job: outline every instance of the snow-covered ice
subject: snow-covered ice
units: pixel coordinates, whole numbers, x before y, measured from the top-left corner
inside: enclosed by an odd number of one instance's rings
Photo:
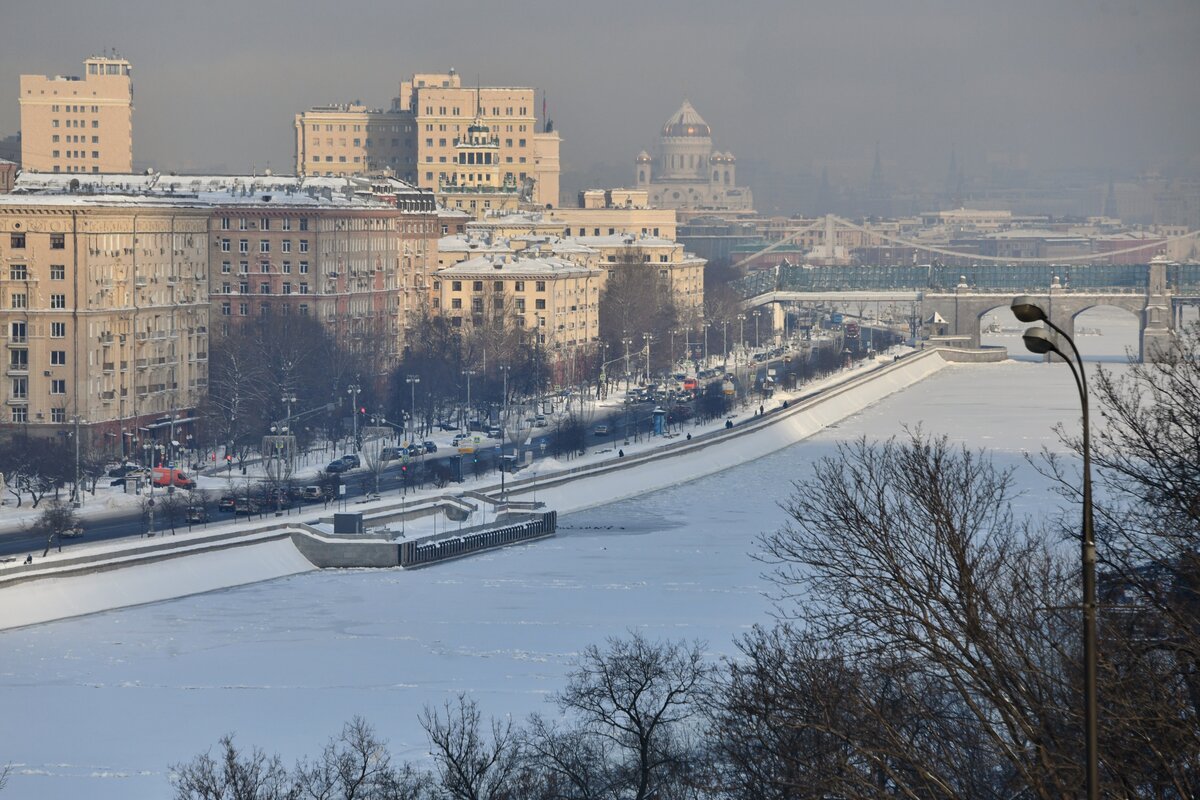
[[[733,652],[732,638],[770,614],[761,565],[750,558],[756,535],[785,521],[778,504],[793,481],[809,477],[811,463],[848,438],[893,436],[904,423],[994,450],[999,461],[1017,467],[1024,512],[1040,514],[1057,507],[1059,500],[1039,489],[1020,453],[1057,445],[1053,424],[1078,425],[1079,413],[1070,373],[1062,364],[1012,363],[951,367],[801,443],[713,476],[562,517],[560,537],[412,572],[381,570],[326,571],[1,633],[0,696],[7,722],[0,731],[0,759],[16,766],[8,793],[17,798],[159,798],[168,795],[167,767],[212,746],[224,732],[282,754],[287,762],[314,752],[355,713],[373,722],[401,757],[423,758],[427,749],[416,719],[421,707],[461,691],[473,692],[486,713],[522,716],[546,707],[546,698],[560,687],[571,658],[586,645],[636,626],[656,637],[703,638],[714,656]]]

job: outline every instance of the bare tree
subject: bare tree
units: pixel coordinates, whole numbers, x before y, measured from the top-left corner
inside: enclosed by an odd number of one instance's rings
[[[492,720],[490,734],[484,731],[481,715],[475,702],[464,694],[459,694],[454,702],[446,700],[441,710],[426,708],[419,719],[429,738],[441,788],[447,795],[458,800],[498,800],[510,796],[514,774],[518,767],[519,744],[510,720]]]
[[[79,519],[69,504],[56,500],[50,500],[30,530],[36,535],[45,537],[47,544],[42,556],[45,557],[56,543],[61,552],[61,539],[79,528]]]
[[[403,800],[425,796],[429,788],[430,776],[406,764],[399,768],[393,768],[386,741],[380,740],[367,722],[357,716],[344,725],[340,735],[329,741],[317,760],[299,762],[295,772],[295,781],[299,788],[299,796],[316,800]]]
[[[296,800],[301,797],[299,789],[277,755],[269,756],[257,747],[244,756],[235,745],[231,734],[220,739],[220,752],[215,760],[207,751],[188,763],[172,765],[170,769],[176,800]]]

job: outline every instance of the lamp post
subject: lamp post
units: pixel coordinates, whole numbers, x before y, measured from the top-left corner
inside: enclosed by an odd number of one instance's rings
[[[745,313],[740,313],[736,316],[739,323],[739,346],[744,350],[745,346],[744,325],[746,317]]]
[[[643,337],[645,342],[646,358],[646,383],[651,384],[651,343],[654,337],[651,332],[644,332]]]
[[[1084,712],[1086,797],[1090,800],[1099,798],[1096,600],[1096,556],[1093,526],[1092,491],[1087,387],[1083,362],[1073,339],[1051,321],[1043,309],[1030,296],[1018,296],[1012,300],[1011,309],[1018,320],[1025,323],[1042,322],[1068,343],[1074,360],[1065,355],[1045,328],[1031,327],[1023,334],[1024,344],[1030,352],[1041,355],[1054,353],[1062,357],[1072,371],[1081,401],[1082,415],[1083,496],[1081,548],[1083,601],[1083,635],[1085,707]]]
[[[504,494],[504,451],[506,432],[506,427],[508,423],[508,393],[507,389],[509,372],[512,366],[508,365],[500,365],[499,369],[501,370],[503,378],[503,387],[501,421],[500,428],[501,433],[500,442],[500,463],[502,483],[502,498]]]
[[[759,349],[760,345],[759,330],[759,320],[762,313],[761,309],[756,309],[751,312],[754,319],[755,325],[755,350]]]
[[[352,383],[347,388],[347,393],[351,395],[353,400],[352,414],[353,436],[353,444],[355,452],[358,452],[358,440],[357,423],[359,408],[357,399],[363,388],[356,383]]]
[[[625,364],[626,391],[629,391],[630,367],[630,347],[632,343],[632,338],[628,337],[623,337],[621,341],[624,346],[625,352],[624,360]]]
[[[415,394],[415,387],[420,381],[420,376],[411,374],[405,377],[405,381],[410,387],[410,401],[411,421],[410,442],[415,441],[416,435]]]
[[[705,370],[709,368],[708,334],[711,324],[710,322],[702,323],[704,342],[704,362]]]
[[[74,426],[75,463],[74,484],[74,497],[72,505],[77,509],[82,507],[83,501],[83,493],[80,489],[80,428],[81,418],[77,413],[73,418]]]
[[[153,536],[154,532],[154,494],[155,478],[152,458],[153,442],[146,440],[143,446],[146,451],[146,462],[150,464],[149,491],[149,497],[146,505],[148,512],[148,536]]]
[[[476,371],[472,369],[464,369],[461,374],[466,377],[467,392],[466,395],[466,414],[467,418],[465,422],[469,423],[471,412],[471,377],[476,374]]]
[[[728,323],[730,320],[726,319],[722,321],[723,329],[723,366],[722,370],[726,375],[728,372],[728,355],[729,351],[727,341]]]

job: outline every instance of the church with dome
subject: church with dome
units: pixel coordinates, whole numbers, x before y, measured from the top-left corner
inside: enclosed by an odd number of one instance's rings
[[[736,182],[736,160],[732,153],[714,150],[710,127],[685,99],[681,106],[663,126],[654,157],[644,150],[637,156],[635,170],[636,188],[648,192],[648,201],[652,206],[670,209],[729,211],[749,211],[753,209],[752,193],[748,187],[739,187]]]

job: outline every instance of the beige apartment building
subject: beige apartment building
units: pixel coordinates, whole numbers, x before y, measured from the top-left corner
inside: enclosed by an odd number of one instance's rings
[[[590,263],[604,269],[611,269],[620,264],[642,264],[645,269],[655,269],[668,281],[676,307],[682,320],[697,319],[702,311],[704,302],[704,275],[705,259],[686,252],[683,244],[659,237],[615,234],[603,236],[581,236],[565,239],[566,246],[574,243],[594,252],[596,256]],[[571,257],[569,248],[564,248],[560,251],[566,259]]]
[[[313,108],[296,116],[294,122],[296,141],[296,169],[298,174],[308,176],[346,176],[389,171],[396,176],[411,183],[416,181],[415,123],[410,111],[371,109],[362,104],[354,103]]]
[[[632,207],[604,207],[600,208],[558,208],[541,211],[492,214],[466,224],[466,231],[477,236],[557,235],[562,237],[622,235],[651,236],[674,240],[677,229],[675,210]]]
[[[21,119],[21,164],[23,170],[57,173],[128,173],[132,171],[132,84],[130,63],[122,58],[93,56],[85,60],[83,77],[68,76],[21,75],[19,100]]]
[[[530,180],[529,201],[540,207],[559,205],[560,137],[548,124],[538,128],[534,88],[504,87],[464,87],[457,72],[417,74],[402,83],[390,110],[369,109],[360,103],[316,107],[295,117],[297,173],[309,175],[351,175],[386,170],[420,187],[437,190],[441,184],[452,180],[458,165],[458,141],[468,136],[468,129],[479,117],[498,140],[498,161],[502,181],[510,181],[519,188]]]
[[[71,196],[26,196],[10,194],[0,197],[0,338],[3,342],[4,376],[0,386],[0,428],[47,436],[64,430],[78,418],[88,431],[91,443],[107,452],[132,454],[178,411],[194,408],[206,390],[208,375],[208,210],[184,201],[142,197],[110,198]]]
[[[525,258],[517,256],[489,255],[473,258],[440,270],[433,276],[437,299],[436,310],[455,327],[467,327],[500,317],[510,321],[516,328],[536,331],[537,340],[553,357],[564,358],[585,350],[599,335],[599,301],[605,278],[603,270],[552,257]]]

